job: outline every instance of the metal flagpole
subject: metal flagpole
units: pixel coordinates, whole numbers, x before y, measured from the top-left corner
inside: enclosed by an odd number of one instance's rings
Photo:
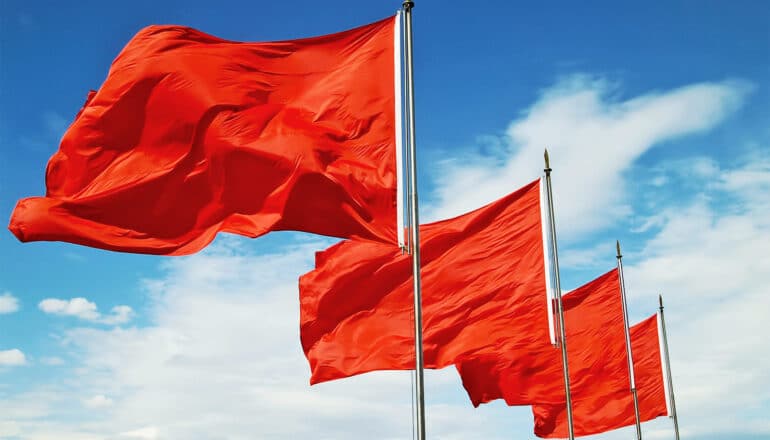
[[[668,386],[669,390],[670,404],[674,426],[676,440],[680,439],[679,433],[677,412],[676,411],[675,401],[673,387],[673,382],[671,374],[669,354],[667,339],[667,335],[664,316],[664,309],[662,295],[659,295],[661,325],[663,337],[664,354],[666,366],[667,378]]]
[[[567,413],[567,417],[569,432],[569,440],[575,440],[574,432],[572,402],[570,387],[570,381],[568,364],[566,336],[559,271],[555,221],[551,182],[551,171],[548,151],[546,149],[544,154],[545,164],[544,173],[545,171],[548,202],[549,218],[551,237],[551,241],[553,256],[553,268],[555,275],[555,291],[556,295],[559,319],[559,336],[562,355],[565,389]]]
[[[407,125],[404,132],[406,139],[405,145],[406,151],[405,156],[405,169],[406,192],[405,196],[407,200],[411,191],[412,185],[410,173],[412,160],[411,153],[409,146],[409,126]],[[417,429],[415,421],[417,416],[416,411],[415,397],[416,393],[416,369],[410,372],[410,382],[412,429],[412,440],[415,440],[417,433]],[[406,210],[406,231],[407,231],[405,243],[406,251],[409,255],[413,255],[413,245],[411,235],[412,227],[412,214],[411,203],[407,203]],[[400,50],[400,65],[404,63],[404,55],[406,52],[406,40],[399,34]],[[408,96],[411,92],[411,84],[407,81],[406,74],[406,68],[402,73],[402,82],[404,85],[404,93]],[[404,120],[410,120],[411,110],[403,101],[403,96],[402,101]],[[400,10],[397,15],[401,25],[399,28],[403,35],[404,23],[404,14]],[[414,320],[414,308],[412,314],[412,320]]]
[[[410,188],[411,242],[412,246],[414,303],[415,342],[415,390],[417,433],[417,440],[426,440],[424,390],[424,371],[423,352],[420,268],[420,251],[417,179],[414,104],[413,46],[412,29],[412,10],[415,2],[408,0],[402,2],[404,18],[404,29],[406,66],[406,90],[408,118],[407,124],[410,161],[409,160]]]
[[[404,134],[406,138],[405,149],[406,147],[405,160],[405,166],[404,170],[411,170],[411,150],[409,147],[409,128],[408,124],[404,129]],[[412,224],[412,211],[411,203],[407,203],[406,210],[406,230],[411,232]],[[408,96],[411,92],[411,85],[405,76],[407,73],[405,68],[402,79],[404,86],[404,93]],[[399,35],[401,59],[400,64],[404,63],[403,57],[406,52],[406,40]],[[411,177],[408,171],[405,173],[406,189],[406,198],[408,199],[412,185]],[[410,120],[411,116],[411,110],[407,104],[403,102],[403,114],[406,121]],[[406,233],[406,249],[409,254],[413,253],[410,232]],[[400,10],[398,19],[402,22],[399,29],[403,30],[404,14]]]
[[[628,314],[626,295],[623,272],[622,257],[619,241],[616,241],[617,254],[616,254],[619,278],[621,289],[621,295],[624,318],[624,326],[627,352],[630,383],[630,390],[632,394],[634,406],[636,427],[637,439],[642,440],[637,392],[635,384],[635,377],[632,354]]]

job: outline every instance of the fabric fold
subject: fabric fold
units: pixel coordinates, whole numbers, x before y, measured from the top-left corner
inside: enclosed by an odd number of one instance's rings
[[[442,368],[478,353],[495,352],[512,337],[521,342],[542,341],[548,345],[549,337],[541,212],[540,181],[538,180],[495,202],[462,216],[421,226],[421,264],[424,362],[426,368]],[[376,370],[412,370],[415,364],[411,257],[381,243],[359,240],[347,240],[316,254],[316,269],[300,277],[300,330],[302,345],[311,369],[311,384]],[[512,335],[511,328],[523,329]]]
[[[114,60],[103,86],[89,97],[61,140],[60,147],[47,164],[45,197],[32,197],[19,201],[8,226],[20,241],[63,241],[116,251],[171,255],[192,254],[207,245],[219,231],[255,237],[277,230],[294,230],[344,238],[363,238],[396,245],[396,91],[394,72],[395,17],[391,17],[375,23],[332,35],[278,42],[246,43],[224,40],[184,26],[151,26],[139,31]]]

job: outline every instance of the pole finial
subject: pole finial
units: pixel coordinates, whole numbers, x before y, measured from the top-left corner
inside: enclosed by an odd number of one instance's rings
[[[548,148],[544,149],[544,153],[545,169],[546,171],[550,171],[551,169],[550,164],[549,153],[547,149]]]
[[[616,249],[617,253],[616,256],[618,259],[622,258],[621,250],[619,240],[616,240]]]
[[[410,0],[404,0],[402,4],[403,9],[406,10],[411,10],[414,6],[414,2]]]
[[[663,304],[662,294],[659,294],[659,302],[660,308],[662,311],[664,307]]]

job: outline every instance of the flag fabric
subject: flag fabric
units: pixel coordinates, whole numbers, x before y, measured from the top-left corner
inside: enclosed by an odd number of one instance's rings
[[[116,58],[101,89],[92,93],[62,138],[60,148],[49,161],[46,173],[46,196],[19,200],[8,226],[20,241],[63,241],[117,251],[172,255],[191,254],[206,246],[220,230],[253,238],[275,230],[295,230],[345,238],[358,237],[395,244],[397,232],[397,152],[400,148],[400,46],[399,18],[391,17],[372,24],[336,34],[279,42],[247,43],[224,40],[184,26],[150,26],[138,32]]]
[[[564,295],[562,300],[564,309],[571,391],[573,399],[584,392],[628,388],[627,358],[619,278],[617,269],[613,269],[590,282]],[[508,405],[526,405],[536,403],[560,403],[566,401],[563,375],[561,350],[546,341],[536,340],[527,345],[515,343],[502,347],[501,351],[471,358],[455,365],[473,406],[503,398]],[[512,325],[509,340],[517,343],[516,332],[522,331]]]
[[[657,315],[654,315],[630,328],[631,341],[640,417],[640,422],[648,421],[660,416],[668,415],[666,392]],[[625,373],[626,385],[624,389],[605,393],[602,388],[597,388],[594,393],[577,396],[573,401],[573,416],[574,432],[576,436],[592,435],[635,424],[633,400],[628,381],[628,374]],[[532,407],[535,423],[535,434],[542,438],[568,438],[568,430],[565,405],[545,405],[539,404]],[[598,378],[604,381],[608,378]]]
[[[470,353],[495,352],[513,330],[518,340],[549,340],[548,306],[541,212],[541,184],[538,180],[495,202],[462,216],[421,226],[421,261],[424,368],[440,368],[451,365]],[[301,342],[311,369],[311,384],[376,370],[407,370],[415,368],[412,271],[411,257],[380,243],[349,239],[316,254],[316,269],[300,277]]]

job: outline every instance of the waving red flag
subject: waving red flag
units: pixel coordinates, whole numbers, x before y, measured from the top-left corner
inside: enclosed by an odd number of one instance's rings
[[[612,391],[628,387],[627,359],[618,269],[614,269],[563,296],[571,391],[574,400],[585,391],[608,390]],[[561,351],[545,341],[537,340],[525,345],[519,342],[520,334],[527,331],[526,327],[510,325],[509,343],[498,352],[475,357],[456,364],[464,386],[474,406],[497,399],[504,399],[508,405],[525,405],[535,403],[559,403],[565,401]]]
[[[421,247],[424,362],[426,368],[443,368],[473,353],[495,352],[513,327],[527,330],[516,336],[521,340],[550,342],[541,214],[541,184],[536,181],[509,195],[476,211],[452,219],[421,226]],[[414,346],[412,278],[411,257],[380,243],[349,239],[317,254],[315,270],[300,277],[301,341],[312,371],[311,384],[376,370],[407,370],[415,367]]]
[[[668,414],[664,373],[661,355],[660,340],[657,314],[631,327],[631,344],[641,423]],[[603,387],[597,387],[593,392],[574,397],[573,402],[574,432],[576,436],[592,435],[635,424],[635,419],[632,395],[628,386],[628,373],[625,374],[626,387],[609,393]],[[566,438],[568,434],[565,405],[533,405],[533,411],[535,422],[535,434],[542,438]],[[608,381],[611,377],[598,377],[602,381]],[[625,351],[625,342],[621,343]],[[608,347],[599,347],[602,351]]]
[[[397,108],[400,104],[397,19],[391,18],[341,33],[291,41],[256,43],[231,42],[182,26],[151,26],[140,31],[114,60],[105,83],[88,100],[62,139],[59,151],[51,158],[46,171],[46,196],[19,200],[8,227],[22,241],[57,240],[123,252],[178,255],[196,252],[211,242],[219,231],[256,237],[275,230],[296,230],[346,238],[359,237],[391,243],[396,241]]]

